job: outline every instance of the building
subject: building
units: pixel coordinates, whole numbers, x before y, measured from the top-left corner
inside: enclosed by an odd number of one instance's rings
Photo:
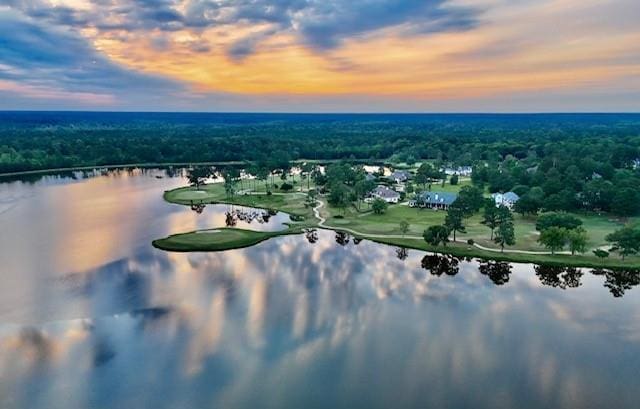
[[[388,203],[398,203],[400,199],[400,194],[391,189],[386,186],[381,185],[376,187],[371,193],[370,191],[369,198],[365,199],[366,202],[371,202],[377,198],[381,199]]]
[[[389,179],[393,181],[397,184],[406,183],[404,182],[408,181],[411,175],[408,171],[398,170],[394,171],[390,176],[389,174]]]
[[[520,198],[516,193],[512,192],[507,192],[505,193],[498,193],[492,194],[492,199],[494,200],[497,207],[503,205],[511,209]]]
[[[414,199],[409,202],[409,206],[412,207],[427,208],[441,210],[447,210],[451,205],[457,198],[457,194],[448,192],[432,192],[428,191],[426,192],[422,192],[416,195]]]
[[[446,167],[448,168],[441,169],[445,174],[449,176],[453,176],[454,175],[467,177],[471,175],[473,171],[471,166],[461,166],[456,168],[450,167]]]
[[[375,181],[377,179],[375,175],[371,173],[367,172],[366,174],[365,172],[365,180],[368,181]]]

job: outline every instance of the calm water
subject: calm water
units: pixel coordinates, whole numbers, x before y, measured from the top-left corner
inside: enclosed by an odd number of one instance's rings
[[[167,253],[151,248],[151,240],[171,233],[225,225],[228,211],[242,228],[280,229],[287,215],[272,215],[267,221],[251,210],[209,205],[202,213],[162,202],[162,191],[185,183],[181,176],[169,177],[163,171],[121,172],[79,179],[48,177],[33,183],[0,183],[0,408],[195,408],[373,408],[436,407],[513,408],[636,408],[640,399],[640,301],[637,275],[620,273],[554,269],[522,264],[492,264],[430,256],[321,231],[314,235],[286,236],[250,248],[220,253]]]

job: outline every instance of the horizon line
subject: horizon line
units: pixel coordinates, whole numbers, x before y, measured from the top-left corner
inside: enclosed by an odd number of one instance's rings
[[[43,109],[0,109],[0,113],[93,113],[98,114],[102,113],[163,114],[246,114],[269,115],[614,115],[618,114],[633,115],[640,114],[640,111],[547,111],[453,111],[429,112],[409,111],[405,112],[397,111],[356,111],[348,112],[344,111],[340,112],[330,111],[274,111],[189,111],[177,110],[173,111],[167,110],[95,110],[67,109],[63,110]]]

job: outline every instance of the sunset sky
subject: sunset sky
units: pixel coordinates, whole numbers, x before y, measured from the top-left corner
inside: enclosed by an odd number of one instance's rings
[[[640,0],[189,0],[0,0],[0,109],[64,109],[174,111],[441,112],[640,111]]]

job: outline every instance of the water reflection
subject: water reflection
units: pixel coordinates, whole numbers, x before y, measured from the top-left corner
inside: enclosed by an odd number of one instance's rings
[[[169,253],[156,250],[143,241],[145,235],[185,227],[184,217],[197,226],[210,210],[198,215],[190,211],[161,203],[161,190],[173,182],[164,173],[160,179],[150,178],[116,179],[119,196],[144,191],[126,229],[119,222],[128,207],[104,206],[115,214],[96,226],[76,221],[72,229],[56,224],[50,227],[63,243],[52,250],[33,251],[32,222],[46,223],[51,217],[32,211],[30,220],[0,217],[0,223],[25,230],[14,230],[11,251],[0,245],[7,270],[0,299],[0,407],[59,408],[181,407],[288,408],[313,407],[425,407],[530,408],[635,407],[640,396],[637,380],[640,337],[640,299],[637,295],[638,272],[571,269],[467,260],[356,240],[348,234],[312,229],[300,235],[280,237],[249,248],[220,253]],[[104,228],[109,223],[116,224],[116,238],[108,251],[92,252],[93,263],[77,264],[67,237],[87,228]],[[89,197],[115,185],[110,182],[100,188],[90,184],[85,192],[74,192],[73,206],[90,203]],[[55,194],[29,193],[48,200],[47,205],[62,206]],[[68,196],[68,184],[55,185]],[[82,250],[99,245],[94,239]]]
[[[600,276],[604,276],[605,278],[604,286],[608,288],[611,293],[614,297],[622,297],[625,293],[627,291],[640,284],[640,271],[636,270],[617,270],[595,269],[591,273]]]
[[[458,265],[460,260],[456,257],[447,255],[431,254],[433,255],[427,254],[422,259],[421,264],[423,268],[429,270],[432,275],[439,276],[443,274],[450,276],[455,276],[459,271]]]
[[[346,246],[350,241],[351,239],[351,235],[345,232],[341,231],[336,231],[335,234],[335,242],[342,246]],[[357,244],[359,243],[354,243]]]
[[[408,249],[403,247],[399,247],[397,248],[396,249],[396,256],[398,259],[403,261],[407,259],[408,255]]]
[[[584,274],[582,270],[574,267],[568,267],[549,265],[536,265],[534,268],[536,274],[539,278],[541,283],[548,286],[564,289],[571,288],[578,288],[581,284],[581,278]]]
[[[510,281],[509,280],[511,273],[512,267],[510,263],[497,261],[484,261],[480,263],[479,268],[480,273],[487,276],[495,285],[503,285]]]

